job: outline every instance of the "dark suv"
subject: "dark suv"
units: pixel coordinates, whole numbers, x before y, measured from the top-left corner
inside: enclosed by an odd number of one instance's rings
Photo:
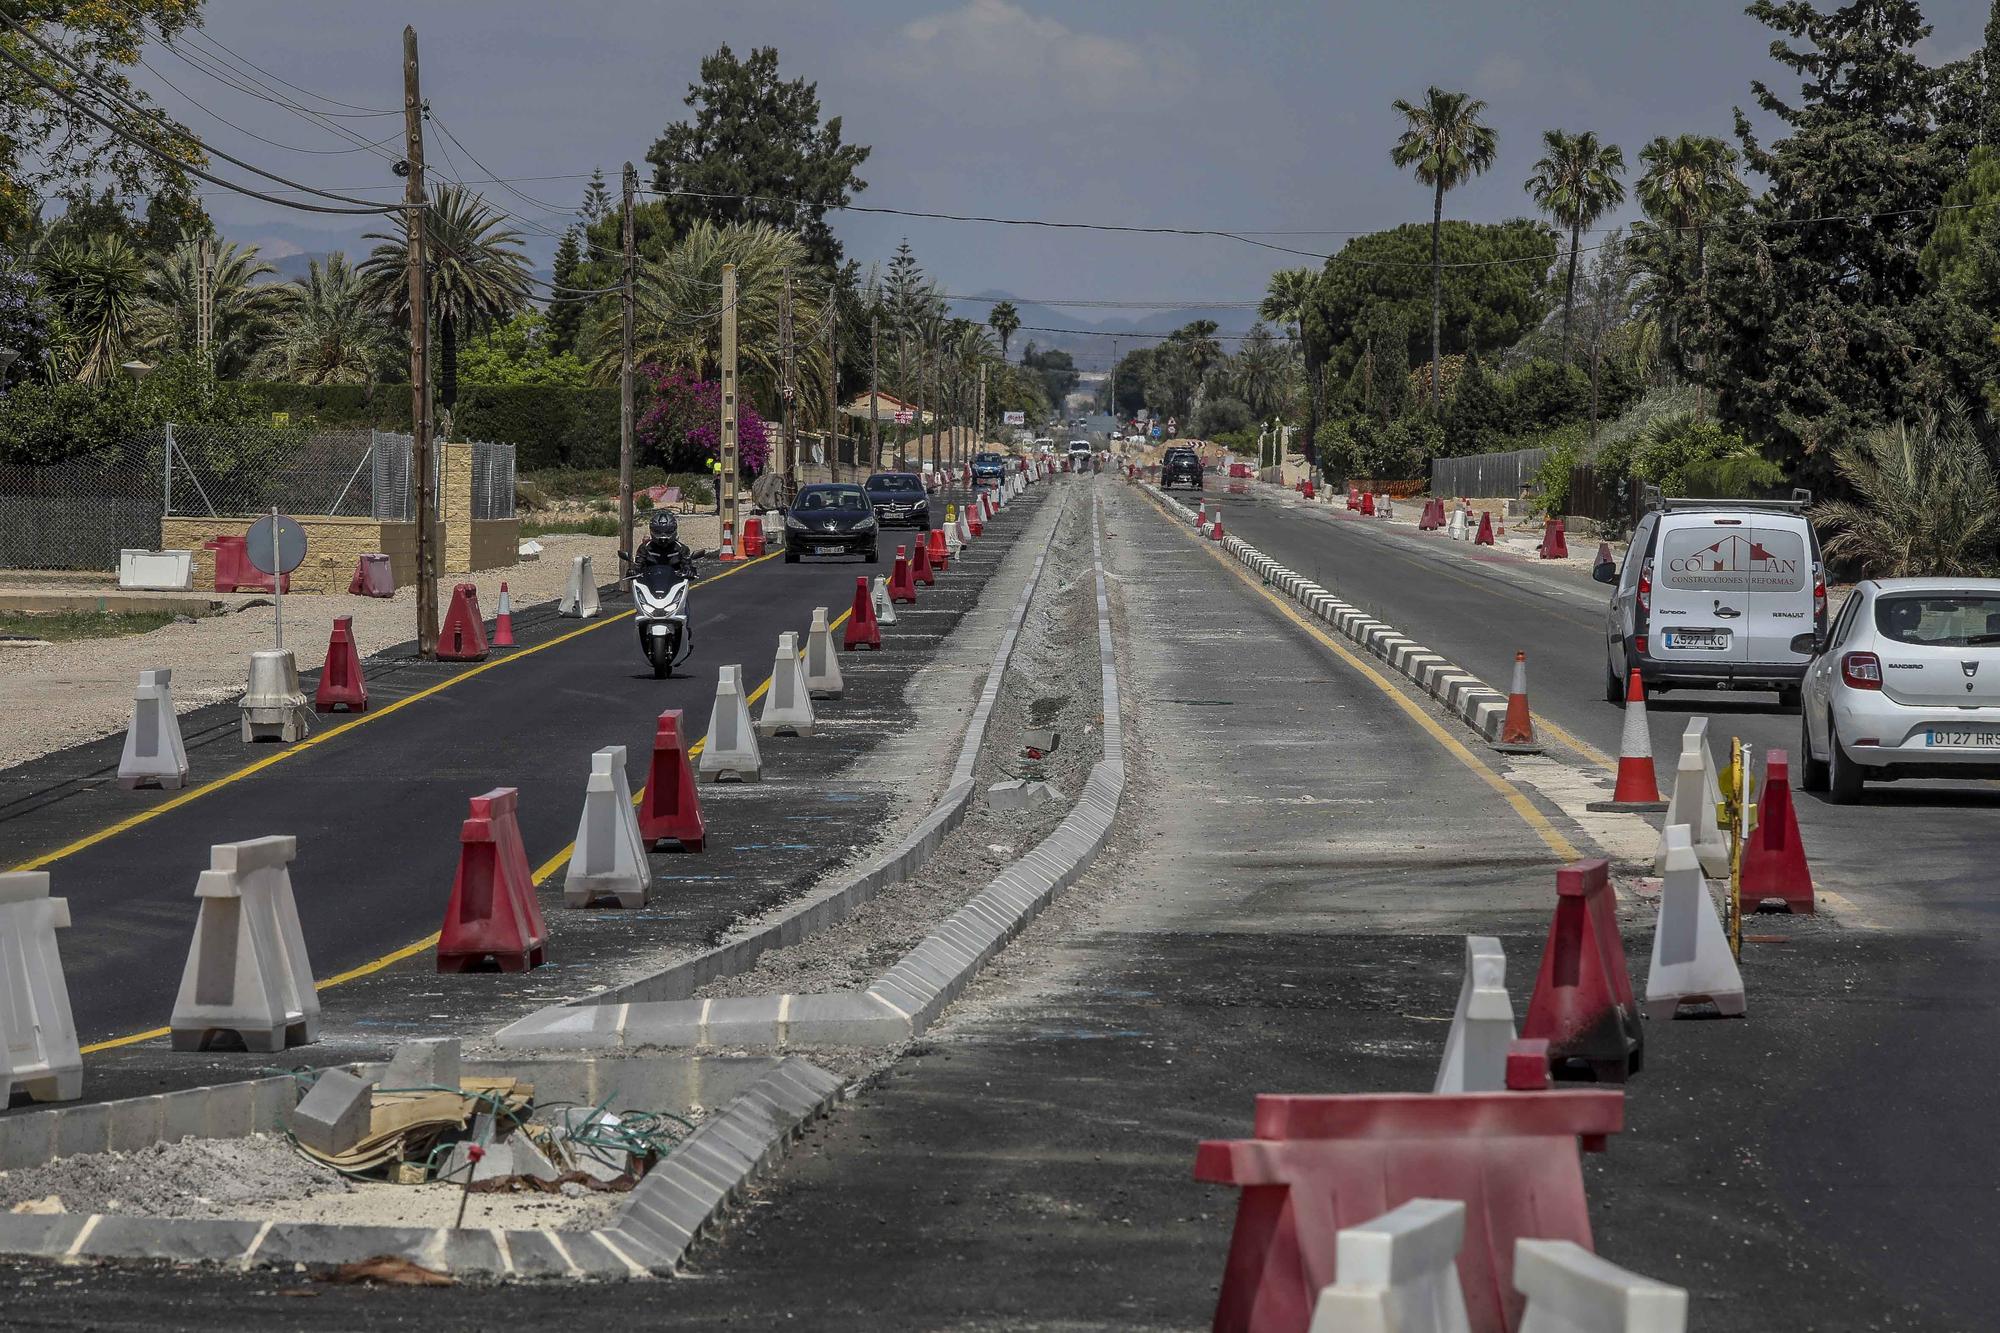
[[[1192,448],[1178,447],[1167,450],[1163,459],[1160,484],[1163,490],[1176,485],[1186,485],[1198,490],[1203,487],[1203,466],[1198,454]]]
[[[905,472],[886,472],[871,475],[865,482],[865,490],[878,521],[883,526],[909,526],[924,530],[931,528],[928,495],[920,476]]]

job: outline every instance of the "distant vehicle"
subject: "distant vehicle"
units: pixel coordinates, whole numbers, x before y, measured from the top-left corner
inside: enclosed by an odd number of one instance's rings
[[[1161,486],[1163,490],[1178,484],[1201,489],[1203,484],[1203,467],[1200,457],[1193,449],[1184,446],[1166,449],[1163,459],[1161,474]]]
[[[999,485],[1004,479],[1007,461],[1003,455],[993,452],[981,452],[974,456],[971,466],[974,485],[985,483]]]
[[[916,474],[905,472],[885,472],[871,475],[864,484],[870,504],[880,526],[909,526],[928,531],[930,525],[929,498],[921,478]]]
[[[1074,429],[1082,429],[1086,427],[1087,423],[1087,418],[1080,416],[1072,419],[1071,424]]]
[[[1804,680],[1798,782],[1803,791],[1829,791],[1836,804],[1858,800],[1865,781],[1907,777],[2000,778],[2000,578],[1866,580],[1856,586],[1829,632],[1798,635],[1798,645],[1814,652]]]
[[[802,488],[786,516],[786,538],[784,558],[787,563],[797,563],[804,555],[859,555],[868,563],[878,562],[879,523],[865,488],[851,484],[815,484]]]
[[[1825,631],[1827,601],[1820,544],[1805,511],[1811,494],[1800,490],[1792,501],[1665,499],[1639,521],[1621,573],[1608,563],[1594,568],[1593,577],[1616,588],[1607,609],[1606,701],[1623,702],[1629,671],[1638,669],[1647,688],[1776,689],[1781,707],[1796,707],[1811,652],[1794,646],[1801,633]]]
[[[1089,441],[1084,439],[1072,439],[1068,445],[1067,451],[1072,459],[1088,459],[1094,452],[1093,447]]]
[[[1055,453],[1055,441],[1049,437],[1037,437],[1033,442],[1033,447],[1040,453]]]

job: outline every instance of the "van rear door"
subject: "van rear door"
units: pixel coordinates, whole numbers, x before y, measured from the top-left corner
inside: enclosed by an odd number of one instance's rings
[[[1803,666],[1811,655],[1792,652],[1789,644],[1794,637],[1815,630],[1813,589],[1814,577],[1813,560],[1803,520],[1770,522],[1767,518],[1750,529],[1751,542],[1748,554],[1749,613],[1745,619],[1746,661],[1754,665],[1793,664]]]
[[[1749,617],[1749,566],[1753,532],[1742,518],[1693,513],[1669,515],[1663,519],[1652,590],[1650,655],[1659,662],[1737,666],[1746,661],[1746,633]]]

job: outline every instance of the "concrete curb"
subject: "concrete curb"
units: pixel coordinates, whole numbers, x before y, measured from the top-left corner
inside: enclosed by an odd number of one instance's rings
[[[1239,539],[1226,535],[1221,545],[1232,558],[1300,604],[1306,611],[1390,666],[1395,671],[1444,705],[1489,744],[1497,744],[1505,719],[1507,696],[1433,651],[1396,631],[1393,626],[1368,616]],[[1146,482],[1140,485],[1173,516],[1191,522],[1195,512]]]
[[[684,1000],[709,981],[747,971],[766,950],[791,946],[846,919],[859,906],[918,872],[933,857],[944,838],[962,822],[976,789],[971,775],[1006,668],[1053,545],[1057,525],[1054,521],[1001,638],[961,745],[949,785],[933,809],[904,839],[855,876],[795,903],[785,914],[743,936],[634,981],[538,1010],[497,1033],[494,1041],[503,1049],[585,1048],[600,1044],[586,1040],[564,1041],[562,1035],[588,1033],[601,1016],[586,1012],[610,1006]],[[525,1046],[520,1037],[533,1032],[542,1037]]]
[[[692,1241],[842,1092],[843,1080],[801,1058],[779,1059],[729,1100],[639,1182],[606,1228],[570,1231],[488,1227],[447,1228],[162,1218],[120,1214],[0,1215],[0,1253],[71,1261],[144,1258],[250,1267],[301,1264],[331,1265],[388,1253],[457,1276],[627,1279],[672,1275]],[[298,1099],[300,1084],[288,1075],[0,1119],[0,1158],[9,1170],[76,1154],[134,1150],[190,1135],[221,1138],[284,1132],[284,1117]],[[369,1065],[358,1072],[378,1077],[383,1065]]]
[[[609,1049],[899,1044],[923,1032],[972,980],[1055,896],[1082,875],[1108,838],[1125,784],[1122,719],[1099,517],[1093,508],[1093,548],[1104,725],[1104,758],[1094,766],[1075,806],[1052,834],[1007,868],[864,991],[823,994],[775,994],[551,1009],[521,1020],[501,1033],[502,1043],[516,1048]]]

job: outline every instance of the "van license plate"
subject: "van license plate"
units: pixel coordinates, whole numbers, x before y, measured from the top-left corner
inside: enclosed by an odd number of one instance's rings
[[[1669,649],[1725,651],[1729,648],[1730,631],[1719,629],[1670,629],[1665,632],[1665,644]]]
[[[2000,748],[2000,730],[1985,728],[1950,728],[1932,727],[1927,730],[1926,746],[1954,748]]]

